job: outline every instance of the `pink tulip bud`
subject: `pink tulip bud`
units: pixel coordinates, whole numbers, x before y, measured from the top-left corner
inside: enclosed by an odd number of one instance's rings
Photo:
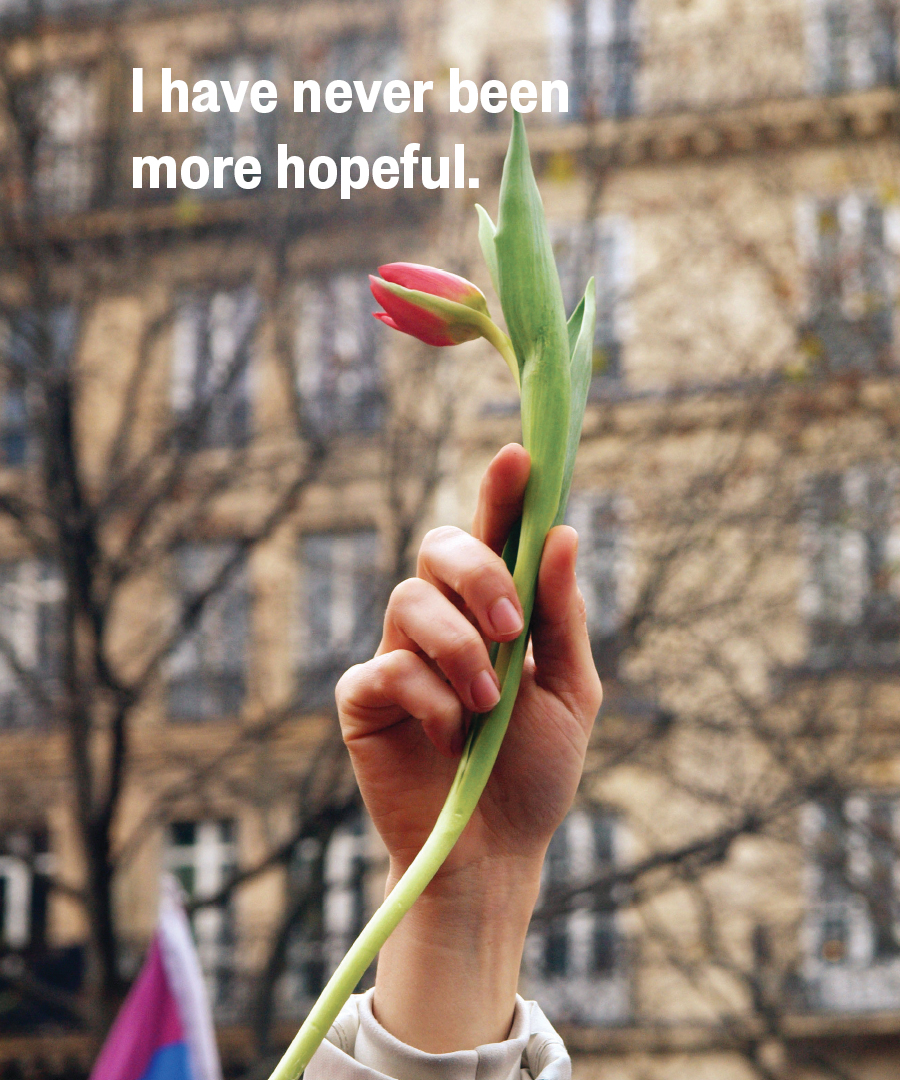
[[[483,318],[489,317],[485,297],[475,285],[462,277],[443,270],[411,263],[391,263],[378,268],[383,280],[370,276],[371,292],[385,310],[373,313],[374,317],[396,329],[434,346],[449,346],[483,336]],[[426,295],[415,297],[407,294],[407,290]]]

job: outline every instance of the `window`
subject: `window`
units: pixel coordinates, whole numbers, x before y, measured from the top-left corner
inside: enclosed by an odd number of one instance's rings
[[[0,729],[34,726],[47,719],[54,698],[58,692],[62,665],[62,616],[63,582],[57,569],[47,560],[29,559],[0,565]]]
[[[58,71],[44,77],[32,88],[28,105],[35,117],[38,134],[34,154],[34,193],[41,210],[51,214],[73,213],[88,209],[93,201],[97,179],[96,160],[96,135],[98,104],[96,83],[90,74],[82,71]]]
[[[529,991],[538,996],[554,1020],[585,1023],[607,1023],[623,1019],[629,1010],[627,981],[624,974],[624,948],[614,900],[599,893],[591,906],[538,921],[530,932],[524,958]],[[567,889],[595,878],[612,869],[621,856],[622,836],[617,817],[608,811],[597,807],[572,811],[552,838],[545,862],[538,910],[545,906],[552,912],[554,903],[564,904]]]
[[[251,287],[183,296],[178,306],[173,331],[172,399],[180,440],[190,449],[242,446],[250,436],[251,413],[250,392],[250,362],[259,308],[257,295]]]
[[[813,89],[818,92],[833,94],[895,83],[897,76],[897,44],[896,7],[890,0],[807,0],[807,43]]]
[[[579,584],[585,600],[589,633],[596,665],[602,676],[610,677],[616,674],[620,644],[617,639],[625,605],[627,554],[622,524],[623,516],[622,499],[610,493],[573,492],[565,520],[579,532],[578,571]]]
[[[629,116],[635,111],[635,85],[638,57],[634,0],[558,0],[551,9],[549,32],[553,77],[567,82],[569,89],[569,117],[581,119]]]
[[[372,161],[383,154],[398,157],[402,146],[401,131],[402,115],[387,111],[380,96],[371,113],[364,113],[357,102],[345,113],[326,112],[323,104],[318,120],[318,138],[315,152],[336,158],[346,155],[361,155]],[[394,79],[403,78],[402,55],[397,39],[354,34],[343,37],[334,43],[326,66],[327,73],[320,82],[323,87],[333,80],[362,81],[367,87],[379,79],[383,85]]]
[[[367,530],[351,533],[331,533],[305,536],[301,543],[301,645],[300,696],[305,707],[314,708],[333,705],[334,686],[346,668],[371,656],[377,643],[381,626],[381,612],[377,609],[382,587],[379,565],[379,543],[376,531]]]
[[[620,219],[608,219],[604,221],[588,221],[551,224],[551,234],[567,316],[575,309],[591,276],[595,277],[596,319],[593,365],[595,379],[617,379],[621,374],[621,342],[624,304],[627,285],[627,236],[624,222]]]
[[[358,812],[352,819],[336,829],[328,842],[323,855],[320,842],[310,839],[303,845],[291,873],[303,879],[302,884],[313,887],[316,899],[306,913],[302,925],[295,934],[289,949],[285,990],[285,998],[294,1005],[309,1006],[315,999],[363,927],[367,916],[366,885],[370,867],[369,846],[363,813]]]
[[[45,944],[50,863],[46,832],[42,830],[16,830],[0,836],[0,949],[20,950],[41,948]]]
[[[7,377],[0,401],[0,455],[3,465],[12,467],[25,465],[28,455],[29,441],[28,404],[27,384],[21,376],[10,373]]]
[[[809,317],[801,327],[801,347],[814,366],[827,371],[876,371],[893,366],[891,352],[893,337],[892,300],[889,285],[892,275],[894,238],[898,232],[895,212],[888,213],[873,198],[856,192],[839,199],[810,200],[801,207],[801,245],[807,249],[808,264]]]
[[[0,0],[0,22],[5,24],[23,19],[27,14],[28,5],[26,0]]]
[[[234,717],[241,712],[246,688],[247,644],[249,625],[249,600],[246,567],[242,562],[204,604],[199,620],[179,644],[170,659],[168,691],[169,716],[172,720],[197,721]],[[178,590],[184,611],[215,582],[219,574],[234,555],[234,545],[227,543],[185,544],[177,551],[175,559]]]
[[[322,434],[377,431],[382,423],[384,404],[377,349],[377,322],[372,317],[373,304],[366,274],[348,272],[305,282],[298,288],[298,318],[295,339],[295,355],[297,387],[306,416]]]
[[[235,164],[240,157],[251,156],[259,160],[262,172],[260,183],[255,189],[241,189],[235,182],[233,168],[224,171],[224,189],[214,189],[211,181],[205,190],[210,195],[234,195],[244,190],[257,191],[269,183],[274,174],[276,139],[276,112],[260,113],[250,107],[250,88],[259,80],[273,81],[274,66],[270,57],[234,56],[220,59],[209,64],[199,77],[216,83],[218,112],[198,113],[204,128],[204,146],[201,154],[211,162],[214,156],[232,157]],[[221,81],[228,81],[236,94],[242,83],[246,83],[246,93],[240,109],[232,112],[222,92]]]
[[[176,876],[189,900],[212,896],[225,885],[237,866],[236,828],[233,819],[217,820],[184,820],[171,823],[166,836],[165,851],[165,867]],[[233,958],[236,939],[235,919],[232,904],[227,901],[221,904],[200,908],[191,917],[200,962],[213,1008],[220,1008],[232,1001],[234,974]]]
[[[900,521],[898,517],[898,471],[894,468],[870,465],[812,476],[805,485],[803,513],[803,550],[807,566],[800,606],[807,623],[809,665],[819,669],[876,664],[890,664],[900,661]]]
[[[72,306],[53,307],[43,318],[34,311],[22,311],[4,326],[0,346],[0,357],[3,369],[3,385],[0,391],[0,464],[14,468],[27,464],[33,453],[31,426],[33,411],[34,392],[41,377],[55,369],[66,369],[70,364],[77,337],[77,315]]]
[[[900,837],[900,799],[887,794],[852,794],[805,807],[802,823],[807,856],[808,913],[804,944],[804,976],[813,1007],[845,1011],[896,1008],[900,1003],[900,898],[896,885],[900,871],[897,842]]]

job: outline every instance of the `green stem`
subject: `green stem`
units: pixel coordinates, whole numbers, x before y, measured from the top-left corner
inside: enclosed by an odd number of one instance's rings
[[[496,348],[508,366],[515,380],[517,388],[521,386],[519,364],[510,339],[489,317],[481,317],[478,321],[478,325],[485,339]]]
[[[501,698],[489,714],[474,718],[450,791],[429,837],[399,881],[359,935],[327,984],[269,1080],[298,1080],[358,983],[398,923],[435,876],[471,818],[491,774],[513,710],[520,685],[535,596],[537,574],[546,534],[552,523],[558,506],[565,447],[552,441],[548,455],[550,467],[536,455],[529,425],[524,425],[527,447],[532,455],[532,470],[526,495],[524,513],[513,532],[514,540],[503,554],[511,564],[514,560],[513,577],[523,610],[524,630],[514,642],[500,645],[493,663],[501,684]],[[519,384],[519,366],[509,337],[487,317],[471,311],[485,338],[500,352]],[[529,388],[528,407],[534,394]]]
[[[497,660],[497,668],[506,672],[499,701],[491,712],[473,722],[454,780],[434,828],[418,854],[363,930],[332,976],[269,1080],[297,1080],[324,1038],[361,978],[403,916],[432,880],[469,821],[489,778],[509,722],[519,687],[528,636],[528,625],[533,599],[533,587],[526,605],[526,628],[516,641],[501,646]]]

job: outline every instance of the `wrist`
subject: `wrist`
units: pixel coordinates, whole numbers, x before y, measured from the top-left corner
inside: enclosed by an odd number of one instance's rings
[[[530,860],[497,860],[485,866],[445,871],[426,889],[383,948],[379,957],[373,1006],[376,1018],[396,1038],[427,1053],[444,1053],[504,1040],[511,1024],[526,933],[539,890],[541,863]],[[393,868],[387,883],[390,890],[400,871]]]

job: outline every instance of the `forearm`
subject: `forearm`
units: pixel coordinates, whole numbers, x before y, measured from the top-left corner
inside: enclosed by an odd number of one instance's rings
[[[540,862],[511,859],[478,871],[466,870],[438,880],[420,898],[379,953],[373,1012],[381,1025],[402,1042],[431,1054],[470,1049],[506,1039],[513,1015],[520,966],[528,924],[539,890]],[[387,885],[391,888],[400,873],[392,870]]]

